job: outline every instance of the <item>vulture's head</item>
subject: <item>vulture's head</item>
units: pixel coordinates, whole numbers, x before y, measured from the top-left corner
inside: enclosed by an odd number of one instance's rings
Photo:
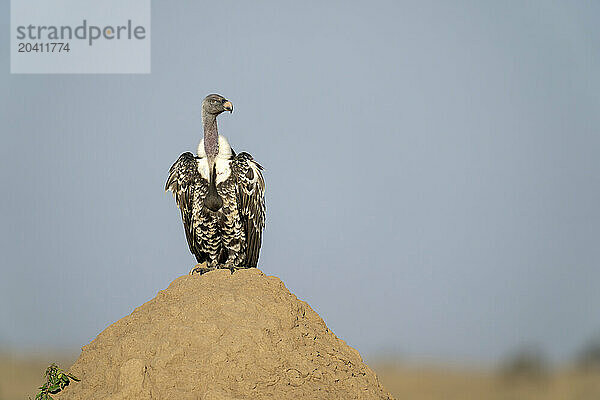
[[[233,106],[231,102],[220,95],[216,94],[210,94],[203,100],[202,105],[202,110],[203,114],[218,115],[225,111],[233,112]]]

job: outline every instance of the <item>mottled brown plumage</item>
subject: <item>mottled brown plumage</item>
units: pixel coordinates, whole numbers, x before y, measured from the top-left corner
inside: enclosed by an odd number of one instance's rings
[[[247,153],[235,154],[224,137],[218,135],[216,120],[216,116],[224,111],[232,111],[233,105],[220,95],[209,95],[203,102],[202,113],[205,132],[204,139],[198,147],[198,157],[187,151],[171,167],[165,188],[173,192],[180,210],[189,247],[199,263],[207,265],[202,270],[218,268],[234,269],[256,267],[258,260],[265,220],[264,183],[261,166]]]

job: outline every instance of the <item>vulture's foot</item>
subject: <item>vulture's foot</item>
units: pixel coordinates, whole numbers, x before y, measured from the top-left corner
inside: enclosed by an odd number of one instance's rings
[[[227,264],[220,264],[218,265],[217,265],[216,269],[226,269],[230,271],[232,275],[236,270],[241,269],[238,267],[234,267],[233,265]]]
[[[189,274],[192,275],[197,274],[201,275],[207,272],[211,271],[215,269],[214,267],[208,267],[208,264],[205,262],[198,264],[191,269]]]
[[[222,265],[217,268],[229,269],[231,273],[232,274],[237,271],[247,269],[254,268],[258,268],[256,267],[239,266],[233,267],[235,266],[226,265]]]

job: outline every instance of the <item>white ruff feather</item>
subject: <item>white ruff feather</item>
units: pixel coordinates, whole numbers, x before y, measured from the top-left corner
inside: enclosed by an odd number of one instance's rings
[[[219,135],[218,140],[218,153],[215,159],[216,173],[216,185],[226,180],[231,175],[230,163],[230,159],[232,155],[232,151],[227,139],[223,136]],[[208,181],[210,180],[208,164],[204,147],[204,139],[202,139],[198,146],[197,153],[200,158],[198,161],[198,170],[201,176]]]
[[[232,151],[227,139],[223,136],[219,135],[218,138],[218,151],[217,158],[228,158],[232,155]],[[199,144],[197,149],[197,153],[198,157],[202,158],[206,158],[206,153],[204,147],[204,139],[202,139]]]

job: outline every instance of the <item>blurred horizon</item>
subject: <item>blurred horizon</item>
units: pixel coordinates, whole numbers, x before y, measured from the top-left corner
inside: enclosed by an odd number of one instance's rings
[[[316,310],[331,330],[368,360],[388,356],[416,362],[496,366],[522,349],[535,348],[551,364],[567,364],[600,335],[600,245],[600,134],[600,3],[555,1],[513,2],[396,2],[392,1],[285,4],[277,2],[152,2],[152,73],[147,75],[10,75],[10,1],[0,0],[0,50],[3,54],[0,105],[3,144],[0,151],[2,274],[0,289],[0,350],[25,354],[69,350],[75,354],[105,328],[157,294],[196,263],[186,244],[180,216],[172,196],[163,192],[168,169],[183,151],[195,151],[201,137],[200,102],[207,93],[221,93],[234,103],[235,113],[219,116],[219,129],[236,151],[247,151],[266,168],[267,224],[258,268],[281,278],[289,290]]]

